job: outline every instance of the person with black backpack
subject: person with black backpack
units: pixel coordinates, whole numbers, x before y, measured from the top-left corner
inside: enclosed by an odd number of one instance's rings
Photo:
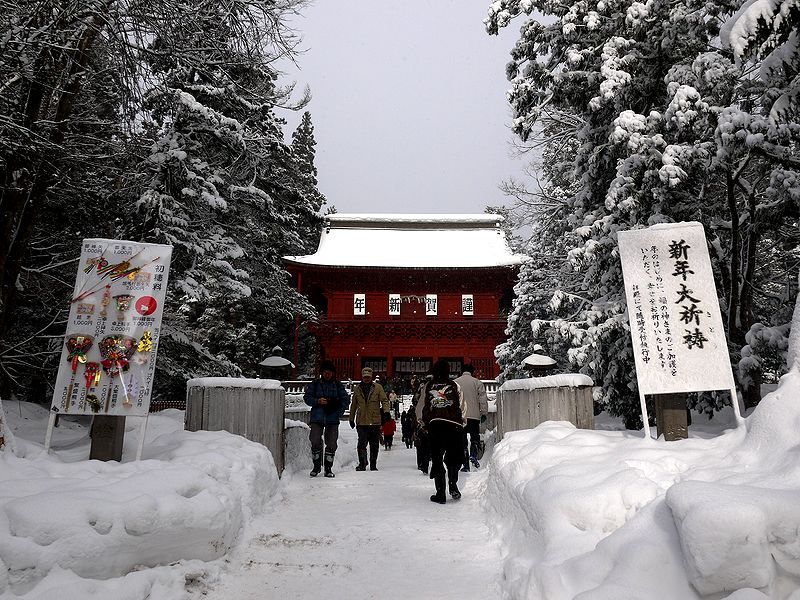
[[[323,360],[320,365],[321,376],[310,383],[305,389],[304,398],[305,403],[311,407],[309,437],[311,444],[313,467],[310,473],[310,477],[316,477],[322,469],[323,457],[323,438],[324,440],[324,477],[335,477],[332,468],[338,441],[338,429],[340,421],[349,404],[349,397],[343,385],[335,377],[335,366],[331,361]]]
[[[432,368],[432,379],[424,384],[418,400],[416,411],[421,425],[428,434],[431,461],[430,478],[434,479],[436,493],[430,497],[431,501],[442,504],[446,503],[445,486],[445,464],[449,493],[454,500],[462,497],[457,485],[459,470],[463,462],[462,441],[466,410],[463,395],[458,384],[449,378],[450,366],[448,360],[439,359]]]

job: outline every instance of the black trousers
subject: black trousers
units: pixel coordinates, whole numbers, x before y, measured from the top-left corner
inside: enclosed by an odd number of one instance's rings
[[[428,425],[431,462],[430,478],[435,478],[440,475],[444,476],[446,465],[449,482],[458,482],[458,472],[463,463],[463,428],[459,425],[441,421],[433,421]]]
[[[329,453],[335,453],[338,446],[338,433],[339,423],[333,424],[327,424],[311,423],[309,436],[312,452],[317,452],[321,453],[323,450],[323,438],[325,450]]]
[[[477,419],[468,419],[466,427],[463,430],[463,443],[464,465],[468,465],[470,456],[474,455],[477,456],[477,450],[479,446],[480,438],[480,421]],[[469,436],[469,443],[468,440],[468,434]]]
[[[427,473],[429,468],[430,458],[430,454],[429,435],[426,430],[423,434],[422,431],[418,430],[416,436],[416,449],[417,465],[419,469]]]
[[[368,444],[370,450],[369,454],[370,464],[374,466],[378,455],[380,439],[380,425],[357,425],[357,431],[358,437],[357,450],[360,458],[362,456],[366,457],[366,449]]]

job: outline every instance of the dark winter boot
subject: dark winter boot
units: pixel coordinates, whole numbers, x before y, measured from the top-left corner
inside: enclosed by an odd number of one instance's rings
[[[377,463],[378,452],[377,447],[374,451],[370,450],[370,470],[372,471],[376,471],[378,470],[376,465]]]
[[[475,469],[479,469],[480,465],[478,458],[479,446],[477,442],[473,442],[470,446],[470,452],[469,461]]]
[[[457,486],[457,480],[450,477],[449,484],[449,492],[451,496],[455,501],[461,498],[461,494]]]
[[[442,504],[446,504],[445,485],[445,478],[443,473],[434,478],[436,493],[430,497],[430,501]]]
[[[465,450],[463,453],[463,457],[461,469],[462,472],[469,472],[470,470],[470,461],[468,452]]]
[[[336,475],[332,472],[332,468],[334,461],[334,453],[330,452],[325,452],[324,459],[324,476],[332,479]]]
[[[365,471],[367,462],[367,454],[366,449],[357,449],[359,463],[355,470],[358,471]]]
[[[316,477],[320,472],[322,468],[322,452],[312,452],[313,467],[309,475],[312,477]]]

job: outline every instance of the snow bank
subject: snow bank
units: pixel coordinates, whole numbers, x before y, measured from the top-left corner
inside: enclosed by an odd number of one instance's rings
[[[705,428],[686,440],[667,443],[642,439],[639,432],[578,430],[568,423],[546,422],[533,430],[510,432],[495,449],[488,467],[485,503],[496,531],[508,544],[504,577],[509,597],[558,599],[637,598],[652,600],[690,599],[705,596],[737,598],[786,598],[800,586],[800,462],[796,459],[800,441],[800,373],[795,371],[783,377],[777,390],[764,398],[743,427],[708,435]]]
[[[75,459],[76,454],[88,456],[88,445],[48,456],[41,453],[41,446],[31,439],[25,440],[22,456],[0,453],[0,593],[29,594],[24,597],[48,598],[54,589],[63,598],[65,588],[82,591],[75,598],[105,597],[122,598],[177,597],[185,585],[185,565],[176,571],[165,568],[147,570],[148,576],[133,573],[144,568],[195,560],[208,561],[224,555],[235,542],[245,522],[261,510],[278,488],[278,477],[271,454],[265,447],[223,431],[183,432],[183,412],[166,410],[164,415],[151,415],[142,462],[128,461],[136,445],[135,430],[126,433],[126,450],[122,463]],[[26,423],[18,422],[18,441],[22,432],[32,431]],[[147,591],[141,594],[119,591],[126,586]],[[101,581],[120,577],[109,584]]]
[[[311,456],[311,447],[309,438],[310,428],[307,424],[301,421],[286,419],[285,438],[285,470],[289,472],[294,472],[302,470],[311,469],[312,463]]]
[[[281,381],[270,379],[254,379],[242,378],[220,377],[204,377],[191,379],[187,381],[187,387],[215,387],[238,388],[263,389],[276,389],[281,387]]]
[[[309,437],[310,429],[309,425],[299,420],[286,419],[285,438],[285,475],[310,470],[312,466],[310,441]],[[351,430],[345,421],[345,425],[340,425],[339,430],[338,446],[335,456],[335,469],[348,467],[357,461],[357,453],[356,449],[357,441],[355,430]]]

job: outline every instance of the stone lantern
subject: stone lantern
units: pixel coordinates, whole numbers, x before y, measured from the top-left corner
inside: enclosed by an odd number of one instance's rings
[[[533,377],[548,375],[556,365],[556,361],[552,358],[543,354],[543,347],[537,343],[534,347],[534,353],[526,357],[522,362],[523,368]]]
[[[290,371],[295,365],[290,361],[282,356],[283,351],[281,347],[276,345],[271,351],[271,355],[259,363],[262,368],[262,377],[269,379],[276,379],[282,381],[288,379]]]

